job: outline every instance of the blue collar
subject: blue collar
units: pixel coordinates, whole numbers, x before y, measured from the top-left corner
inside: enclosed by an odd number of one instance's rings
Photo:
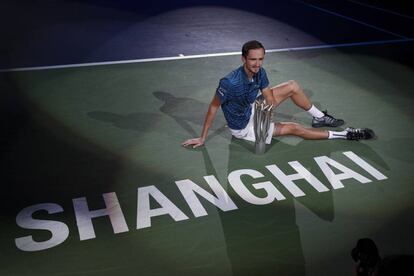
[[[241,72],[243,80],[246,84],[249,84],[254,83],[255,79],[255,78],[257,74],[254,74],[253,77],[253,82],[249,80],[247,75],[244,69],[244,67],[242,64],[239,68],[240,71],[241,69],[242,74]]]

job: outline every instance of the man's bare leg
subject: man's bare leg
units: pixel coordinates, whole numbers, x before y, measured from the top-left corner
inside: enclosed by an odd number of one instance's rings
[[[287,122],[283,122],[281,123],[275,123],[273,134],[273,137],[290,135],[300,137],[304,139],[311,140],[334,139],[360,140],[365,140],[375,138],[375,133],[371,129],[365,128],[354,128],[350,127],[342,131],[321,130],[313,128],[306,128],[297,123]]]
[[[296,123],[284,122],[282,123],[275,123],[275,127],[274,129],[273,136],[284,136],[289,135],[301,137],[301,138],[309,140],[315,140],[328,139],[329,137],[329,131],[310,128],[306,128]]]
[[[325,112],[320,111],[319,109],[312,104],[308,97],[304,94],[303,90],[296,81],[291,80],[271,88],[274,105],[277,106],[285,100],[289,98],[299,107],[308,112],[313,118],[312,123],[312,127],[336,127],[340,126],[344,124],[344,120],[335,118]]]
[[[309,110],[312,106],[312,103],[304,93],[302,89],[296,81],[292,80],[291,80],[289,81],[288,81],[271,88],[273,97],[275,101],[276,106],[278,105],[288,98],[291,98],[294,103],[298,106],[305,110]]]

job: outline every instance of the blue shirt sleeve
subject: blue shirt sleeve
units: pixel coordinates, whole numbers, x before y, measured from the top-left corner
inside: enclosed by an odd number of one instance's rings
[[[230,94],[230,86],[228,80],[227,80],[224,78],[220,80],[219,85],[216,91],[216,94],[220,99],[221,104],[225,103],[230,97],[229,92]]]

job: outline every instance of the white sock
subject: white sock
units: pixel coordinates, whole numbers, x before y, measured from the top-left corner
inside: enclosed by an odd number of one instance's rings
[[[347,139],[347,135],[346,137],[347,131],[345,130],[343,131],[327,131],[329,132],[329,136],[328,139]]]
[[[319,118],[323,117],[324,116],[325,116],[323,112],[322,112],[317,108],[313,105],[312,106],[309,110],[307,110],[308,113],[314,117]]]

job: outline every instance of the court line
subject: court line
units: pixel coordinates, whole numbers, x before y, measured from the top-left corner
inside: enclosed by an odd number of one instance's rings
[[[362,25],[378,30],[382,32],[387,33],[400,38],[406,38],[408,37],[392,32],[382,28],[376,27],[375,25],[369,24],[359,20],[340,14],[327,9],[322,8],[318,6],[304,2],[300,0],[295,1],[307,6],[324,12],[330,14],[346,19],[350,21],[355,22]]]
[[[407,15],[395,12],[394,11],[382,8],[372,5],[371,5],[357,1],[353,0],[347,0],[350,2],[361,5],[361,6],[365,6],[370,8],[380,10],[380,11],[388,13],[402,17],[410,19],[414,19],[414,17],[412,16]]]
[[[185,56],[181,54],[178,56],[168,57],[154,58],[140,59],[126,60],[114,61],[100,62],[82,63],[72,64],[56,65],[46,66],[28,67],[14,68],[4,69],[0,69],[0,73],[5,72],[33,71],[38,70],[61,69],[69,68],[86,67],[94,66],[111,65],[123,64],[140,63],[162,61],[166,61],[201,58],[212,57],[228,56],[235,55],[241,55],[241,52],[229,52],[225,53],[217,53],[209,54],[191,55]],[[298,51],[332,48],[352,47],[357,46],[364,46],[384,44],[390,44],[399,43],[410,42],[414,41],[414,38],[407,38],[403,39],[385,40],[362,42],[347,43],[335,44],[329,44],[309,46],[274,49],[266,49],[267,53],[281,52]]]

